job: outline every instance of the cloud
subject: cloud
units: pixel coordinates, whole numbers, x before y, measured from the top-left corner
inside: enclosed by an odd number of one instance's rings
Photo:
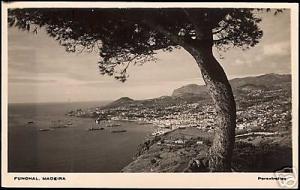
[[[151,62],[145,64],[141,67],[130,66],[128,73],[130,76],[126,83],[122,83],[111,77],[100,75],[97,67],[98,55],[90,54],[76,54],[66,53],[63,47],[59,46],[57,41],[47,36],[45,32],[40,32],[36,35],[10,28],[8,34],[8,69],[10,101],[22,102],[39,101],[51,102],[62,101],[67,101],[71,98],[72,101],[81,101],[105,99],[113,99],[123,96],[129,96],[137,99],[155,97],[171,94],[174,89],[190,83],[203,84],[201,73],[193,57],[183,49],[173,51],[172,53],[158,51],[157,57],[160,59],[155,63]],[[225,58],[219,61],[222,65],[229,78],[268,73],[288,73],[291,71],[290,48],[290,13],[286,12],[275,17],[271,14],[265,14],[261,23],[261,27],[264,31],[264,35],[261,41],[257,46],[246,51],[234,48],[222,54]]]
[[[266,44],[263,48],[264,54],[269,56],[276,55],[280,55],[278,56],[283,55],[281,56],[285,55],[289,55],[291,50],[290,49],[290,43],[288,41],[285,41],[281,42],[269,44]]]
[[[235,65],[240,66],[244,64],[244,63],[245,62],[240,59],[236,59],[235,61]]]
[[[50,80],[42,79],[38,79],[22,78],[9,78],[8,81],[10,83],[53,83],[58,81],[55,80]]]

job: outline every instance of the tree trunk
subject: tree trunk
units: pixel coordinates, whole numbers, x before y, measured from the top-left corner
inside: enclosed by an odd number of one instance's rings
[[[191,18],[192,22],[195,26],[200,26],[195,28],[196,32],[196,39],[189,38],[189,36],[185,37],[179,37],[173,34],[161,26],[152,23],[151,26],[170,38],[174,43],[179,44],[194,57],[200,69],[209,93],[213,100],[216,108],[217,116],[216,120],[217,124],[215,131],[215,136],[211,147],[208,154],[209,162],[209,171],[222,172],[231,171],[231,162],[235,138],[236,116],[236,106],[232,90],[226,75],[223,69],[213,55],[212,50],[213,42],[212,23],[207,21],[211,19],[203,20],[198,22]]]
[[[203,45],[196,47],[188,48],[189,53],[194,57],[200,69],[207,88],[209,93],[212,98],[215,105],[217,116],[216,121],[217,126],[215,129],[215,135],[212,146],[209,150],[208,155],[209,170],[213,172],[226,172],[231,171],[231,162],[235,139],[236,115],[236,106],[232,90],[226,75],[223,69],[213,55],[212,50],[212,45]]]

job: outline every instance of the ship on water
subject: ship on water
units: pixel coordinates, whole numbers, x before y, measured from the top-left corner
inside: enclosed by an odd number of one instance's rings
[[[92,127],[87,130],[89,131],[102,130],[104,130],[104,128],[102,127]]]
[[[112,133],[118,133],[127,132],[127,130],[113,130]]]
[[[51,129],[47,128],[43,128],[45,129],[39,129],[39,131],[51,131]]]

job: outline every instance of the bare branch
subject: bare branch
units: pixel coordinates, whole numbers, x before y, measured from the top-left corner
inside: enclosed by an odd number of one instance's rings
[[[127,64],[125,68],[121,71],[121,74],[125,74],[127,70],[127,69],[129,66],[131,62],[127,62]]]
[[[228,28],[229,24],[230,23],[225,23],[227,24],[223,26],[223,27],[216,31],[213,31],[212,34],[216,34]]]
[[[83,52],[86,47],[87,46],[83,46],[83,48],[76,54],[81,54]]]
[[[217,43],[221,41],[228,40],[230,38],[228,37],[223,37],[225,38],[221,38],[219,39],[213,40],[214,44],[216,41]]]

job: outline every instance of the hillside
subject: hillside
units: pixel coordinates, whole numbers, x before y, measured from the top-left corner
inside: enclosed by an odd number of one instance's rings
[[[164,96],[157,98],[150,99],[144,100],[134,100],[130,98],[126,97],[121,98],[103,107],[103,109],[109,109],[125,107],[132,107],[160,108],[164,108],[170,106],[181,105],[205,101],[209,103],[211,99],[204,85],[190,84],[174,90],[171,96]],[[291,92],[291,75],[269,74],[258,76],[253,77],[237,78],[230,80],[232,87],[234,95],[238,98],[242,98],[243,96],[248,95],[249,91],[254,91],[261,90],[266,91],[282,89],[286,90],[289,95]]]
[[[152,116],[157,115],[165,115],[168,109],[174,111],[174,105],[177,110],[187,108],[189,104],[201,104],[210,105],[212,101],[204,85],[190,84],[174,90],[172,96],[164,96],[157,98],[142,100],[134,100],[128,97],[123,97],[104,106],[96,107],[104,112],[113,112],[113,115],[119,116],[117,115],[126,109],[129,112],[123,114],[127,115],[130,111],[130,115],[139,115],[141,118],[145,116],[134,112],[144,110],[147,114],[150,110]],[[238,78],[230,80],[237,105],[237,109],[254,105],[256,101],[270,101],[277,98],[271,94],[275,91],[283,91],[282,97],[291,97],[291,75],[287,74],[283,75],[277,74],[268,74],[264,75],[252,77]],[[78,109],[79,110],[70,111],[67,115],[81,117],[98,117],[98,112],[93,109],[84,110]],[[189,111],[192,112],[197,112],[199,108],[195,107]],[[260,92],[265,96],[259,97]]]
[[[128,97],[123,97],[119,99],[114,101],[115,102],[110,103],[107,105],[102,108],[110,108],[117,107],[129,104],[133,102],[134,102],[134,100]]]
[[[123,110],[129,110],[129,112],[134,112],[134,110],[140,110],[146,109],[149,111],[155,111],[158,115],[165,114],[163,110],[168,109],[173,106],[179,106],[183,108],[190,104],[196,103],[197,104],[204,104],[208,105],[212,103],[212,101],[204,85],[190,84],[174,90],[172,96],[164,96],[157,98],[142,100],[134,100],[128,97],[123,97],[104,106],[98,108],[105,111],[114,111],[114,115],[116,115]],[[264,92],[265,97],[260,97],[261,101],[268,101],[274,98],[271,91],[282,90],[286,93],[282,96],[291,97],[291,75],[268,74],[264,75],[252,77],[238,78],[230,80],[235,98],[237,103],[237,107],[246,107],[252,105],[254,102],[248,97],[253,95],[253,98],[257,99],[257,93]],[[89,110],[77,112],[75,111],[71,111],[73,116],[84,117],[98,117],[94,110],[89,109]],[[244,99],[249,99],[245,102]],[[135,115],[135,112],[130,115]]]
[[[122,120],[135,121],[144,126],[143,123],[151,124],[157,127],[157,131],[148,139],[139,147],[134,161],[124,168],[122,172],[192,172],[207,171],[200,165],[205,165],[205,153],[211,145],[213,135],[216,124],[216,113],[210,97],[206,92],[205,86],[194,85],[187,85],[175,90],[172,96],[164,96],[157,98],[142,100],[133,100],[127,97],[120,98],[104,107],[100,107],[95,110],[90,109],[86,111],[75,112],[74,115],[80,117],[97,117],[106,120]],[[255,77],[237,78],[230,81],[236,101],[237,110],[236,144],[233,167],[235,171],[247,172],[252,171],[258,172],[262,171],[269,172],[275,171],[284,167],[292,165],[291,144],[291,75],[268,74]]]
[[[239,92],[239,90],[256,89],[268,90],[271,89],[285,89],[290,88],[291,84],[291,75],[289,74],[279,75],[281,74],[265,74],[265,75],[250,77],[240,78],[236,78],[229,81],[232,87],[232,89],[235,94]],[[199,95],[202,97],[207,97],[207,92],[205,86],[201,85],[194,84],[190,84],[174,90],[172,96],[177,97],[189,96],[194,95]]]
[[[273,172],[288,166],[292,166],[291,131],[291,75],[286,75],[268,74],[263,76],[234,79],[230,81],[235,97],[237,105],[237,117],[236,140],[235,149],[233,159],[233,170],[240,172]],[[174,90],[172,97],[164,97],[164,105],[167,102],[176,102],[173,106],[163,107],[159,104],[154,108],[150,109],[142,108],[143,112],[150,113],[153,109],[155,114],[146,117],[146,121],[151,122],[154,118],[159,121],[153,123],[161,126],[162,134],[146,140],[140,147],[134,161],[124,168],[121,172],[208,172],[205,166],[207,163],[206,153],[211,145],[215,126],[215,116],[214,108],[204,86],[195,85],[193,84]],[[173,130],[164,130],[171,125]],[[154,99],[150,102],[155,102]]]

